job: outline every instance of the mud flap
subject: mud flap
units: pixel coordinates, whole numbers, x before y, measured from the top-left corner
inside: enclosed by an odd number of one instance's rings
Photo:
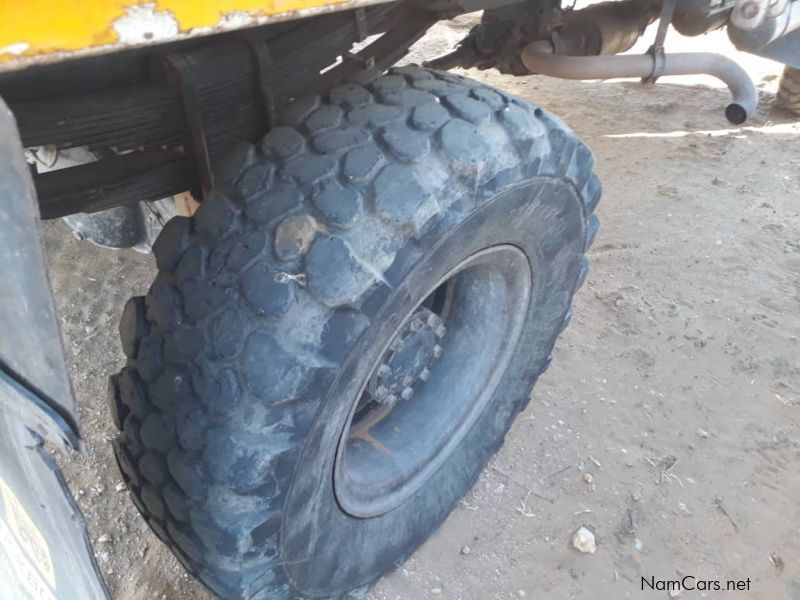
[[[0,599],[99,599],[109,597],[94,560],[83,517],[73,499],[57,466],[44,447],[45,440],[66,452],[74,452],[80,445],[76,414],[39,234],[38,204],[13,116],[0,99],[0,582]]]

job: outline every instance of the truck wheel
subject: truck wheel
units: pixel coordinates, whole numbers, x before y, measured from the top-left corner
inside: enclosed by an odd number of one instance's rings
[[[147,295],[129,300],[119,328],[128,363],[111,381],[111,411],[121,432],[114,451],[133,498],[153,530],[206,586],[225,598],[337,598],[366,591],[385,572],[402,563],[444,521],[500,446],[515,416],[526,406],[534,382],[546,367],[556,338],[567,324],[573,294],[587,274],[585,253],[598,227],[593,211],[601,193],[590,152],[560,121],[526,102],[467,79],[417,67],[402,67],[381,76],[367,71],[323,96],[295,101],[257,147],[242,146],[234,154],[217,188],[191,218],[172,219],[153,246],[159,273]]]
[[[777,99],[777,105],[782,108],[796,115],[800,115],[800,69],[793,68],[787,65],[784,69],[781,79]]]

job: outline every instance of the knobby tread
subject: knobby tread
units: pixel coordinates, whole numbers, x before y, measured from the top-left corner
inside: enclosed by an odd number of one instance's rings
[[[593,212],[601,193],[589,150],[555,117],[506,93],[454,75],[411,66],[391,70],[385,75],[366,71],[322,96],[298,99],[282,113],[282,124],[268,133],[258,145],[237,147],[220,179],[222,185],[204,201],[194,218],[174,218],[153,246],[159,273],[145,299],[135,298],[126,305],[121,331],[128,364],[110,384],[111,411],[120,433],[114,452],[136,504],[157,535],[174,550],[180,561],[223,598],[298,597],[279,574],[279,517],[296,458],[317,406],[302,397],[318,374],[335,371],[371,318],[361,303],[368,290],[380,285],[398,252],[434,223],[458,223],[466,216],[451,208],[456,197],[474,197],[473,209],[516,181],[538,175],[568,179],[583,199],[588,248],[598,229]]]
[[[777,98],[777,102],[778,106],[796,115],[800,116],[800,70],[787,65],[784,68],[779,87]]]

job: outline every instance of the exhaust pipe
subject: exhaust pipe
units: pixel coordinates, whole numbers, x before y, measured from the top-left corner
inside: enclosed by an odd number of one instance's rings
[[[707,53],[668,53],[659,58],[652,54],[634,55],[568,56],[553,54],[552,45],[547,40],[529,43],[522,51],[521,60],[531,72],[553,77],[578,80],[629,77],[647,78],[655,74],[659,76],[676,75],[707,74],[725,82],[734,100],[725,109],[726,118],[733,124],[740,125],[755,113],[759,101],[755,85],[742,67],[732,60],[719,54]]]

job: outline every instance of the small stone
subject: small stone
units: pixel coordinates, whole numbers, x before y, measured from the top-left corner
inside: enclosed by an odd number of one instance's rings
[[[467,556],[465,555],[469,555],[471,552],[471,548],[467,545],[466,545],[461,548],[461,554]]]
[[[785,562],[778,554],[773,552],[769,557],[771,563],[778,571],[782,573],[785,567]]]
[[[575,548],[581,552],[585,553],[594,554],[597,548],[594,534],[587,528],[582,526],[574,534],[572,543]]]
[[[697,428],[697,435],[702,438],[706,440],[709,436],[709,433],[705,430],[701,428]]]
[[[283,220],[277,228],[275,234],[274,247],[276,255],[283,260],[290,260],[296,258],[305,253],[313,240],[317,230],[317,226],[315,220],[308,215],[292,215]]]
[[[121,492],[126,490],[127,488],[126,484],[121,481],[116,484],[115,489],[116,492]]]
[[[110,543],[113,541],[111,535],[107,533],[101,535],[97,540],[98,543],[102,544],[106,543]]]
[[[592,484],[593,482],[593,477],[592,473],[586,471],[583,475],[583,480],[588,484]]]
[[[439,587],[435,587],[430,590],[431,594],[435,595],[439,595],[442,594],[443,589]]]
[[[631,497],[634,502],[638,502],[642,500],[642,494],[639,492],[631,492]]]

